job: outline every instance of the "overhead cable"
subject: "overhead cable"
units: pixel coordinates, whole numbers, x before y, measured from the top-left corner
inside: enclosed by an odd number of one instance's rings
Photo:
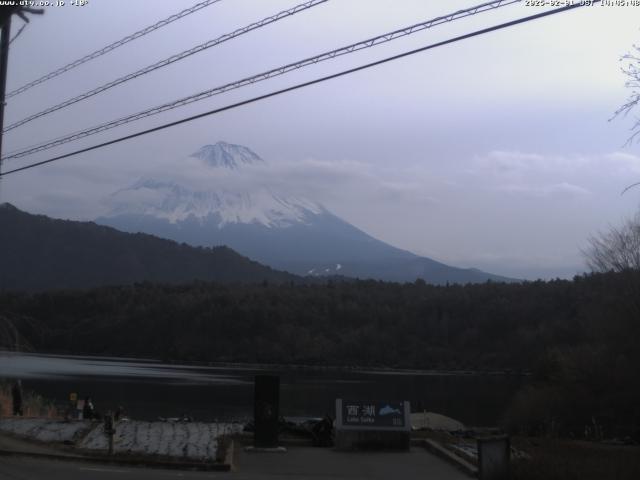
[[[23,31],[27,25],[27,23],[24,23],[20,28],[16,34],[10,39],[9,44],[9,45],[15,41],[20,35]],[[6,95],[5,96],[6,98]]]
[[[174,55],[112,81],[34,114],[7,126],[3,132],[7,132],[34,120],[87,99],[128,81],[132,80],[200,52],[242,35],[323,3],[329,0],[310,0],[291,8],[270,16],[229,33],[216,38]]]
[[[205,0],[160,21],[97,50],[63,66],[28,83],[6,94],[7,99],[24,92],[35,86],[54,78],[87,62],[103,55],[130,42],[148,34],[173,22],[222,0]]]

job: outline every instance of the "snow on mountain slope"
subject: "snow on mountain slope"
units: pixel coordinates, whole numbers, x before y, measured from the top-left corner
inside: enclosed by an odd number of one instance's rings
[[[109,217],[125,214],[130,215],[148,215],[174,223],[194,218],[202,222],[211,217],[217,217],[219,229],[230,223],[260,224],[269,227],[281,228],[296,223],[305,223],[310,216],[320,214],[326,210],[320,204],[307,199],[274,193],[269,187],[264,185],[241,188],[228,188],[222,181],[208,190],[191,189],[173,181],[142,178],[130,186],[119,190],[110,196],[107,202],[111,208]],[[234,170],[264,163],[264,160],[248,148],[223,142],[219,142],[214,145],[206,145],[190,156],[199,159],[211,167]]]
[[[172,223],[180,222],[192,217],[202,222],[207,218],[213,216],[219,217],[218,227],[222,228],[229,223],[255,223],[270,227],[285,227],[294,223],[307,221],[309,215],[319,214],[325,210],[322,206],[309,200],[288,196],[278,196],[265,187],[252,191],[232,191],[221,189],[214,191],[203,191],[191,190],[173,182],[142,179],[131,186],[120,190],[110,196],[108,203],[113,207],[109,216],[125,214],[147,215],[167,220]]]

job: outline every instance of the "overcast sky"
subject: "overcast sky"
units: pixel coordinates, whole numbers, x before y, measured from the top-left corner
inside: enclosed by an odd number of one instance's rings
[[[106,196],[144,176],[197,175],[185,158],[201,146],[222,140],[247,146],[268,161],[279,186],[316,201],[368,233],[391,244],[456,266],[471,267],[522,278],[570,276],[585,269],[581,251],[589,236],[632,215],[638,207],[640,188],[620,196],[623,187],[640,180],[640,144],[625,146],[633,117],[608,120],[629,95],[618,59],[640,41],[640,7],[586,7],[470,39],[73,158],[3,178],[0,199],[29,211],[63,218],[92,219],[104,213]],[[472,0],[331,0],[326,3],[247,34],[7,133],[3,152],[34,144],[350,43],[480,3]],[[296,4],[295,0],[223,0],[8,101],[5,120],[6,125],[115,78]],[[48,7],[44,16],[35,17],[11,46],[7,87],[9,91],[109,43],[189,6],[196,1],[90,0],[86,6]],[[7,161],[4,170],[193,114],[509,20],[543,11],[524,2],[461,20],[231,92],[21,160]],[[14,17],[12,32],[16,33],[23,21]]]

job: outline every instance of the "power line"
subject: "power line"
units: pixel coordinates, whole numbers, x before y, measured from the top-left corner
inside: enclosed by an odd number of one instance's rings
[[[10,98],[26,91],[35,86],[45,82],[58,76],[89,61],[99,57],[124,45],[182,18],[222,0],[205,0],[166,18],[154,24],[136,32],[93,52],[37,79],[30,82],[6,94],[6,98]]]
[[[8,45],[9,45],[15,41],[20,35],[23,31],[27,25],[27,23],[24,23],[20,28],[16,34],[12,37],[8,43]],[[7,97],[5,94],[5,98]]]
[[[3,132],[9,131],[36,119],[72,105],[96,95],[123,83],[144,75],[227,41],[285,18],[323,3],[329,0],[309,0],[306,2],[273,15],[224,35],[167,58],[134,72],[121,77],[101,86],[60,103],[35,114],[29,116],[6,127]]]
[[[635,187],[640,186],[640,182],[636,182],[636,183],[629,185],[621,191],[621,196],[629,190]]]
[[[19,172],[83,153],[91,151],[128,140],[212,115],[253,103],[299,89],[370,68],[432,49],[481,35],[567,11],[584,6],[584,4],[578,3],[554,9],[489,27],[405,52],[343,71],[298,84],[232,104],[178,120],[132,134],[58,156],[4,172],[1,176]],[[594,0],[595,4],[601,0]]]
[[[6,156],[4,159],[19,158],[42,151],[135,121],[199,101],[232,90],[288,73],[295,70],[384,43],[445,23],[515,3],[521,2],[523,0],[495,0],[419,23],[374,37],[289,64],[264,72],[167,103],[96,126],[54,139],[45,143],[31,146]]]

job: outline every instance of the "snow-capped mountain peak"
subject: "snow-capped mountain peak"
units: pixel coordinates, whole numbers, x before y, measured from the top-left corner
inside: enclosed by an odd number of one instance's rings
[[[143,177],[131,185],[117,191],[108,197],[105,202],[111,211],[106,216],[113,217],[120,215],[140,215],[167,220],[173,225],[194,218],[202,224],[206,222],[221,228],[228,224],[257,224],[269,227],[286,227],[298,223],[306,224],[311,217],[326,212],[321,205],[313,201],[279,192],[275,192],[267,185],[251,177],[245,178],[238,172],[231,174],[235,181],[229,182],[228,175],[217,178],[213,176],[206,187],[178,183],[171,179],[158,179]],[[263,160],[249,148],[220,141],[213,145],[206,145],[190,156],[200,159],[208,166],[237,170],[246,165],[265,164]]]
[[[190,156],[202,160],[209,165],[215,167],[220,167],[232,169],[237,169],[244,165],[263,163],[265,161],[249,148],[239,145],[232,144],[220,141],[213,145],[205,145]]]

